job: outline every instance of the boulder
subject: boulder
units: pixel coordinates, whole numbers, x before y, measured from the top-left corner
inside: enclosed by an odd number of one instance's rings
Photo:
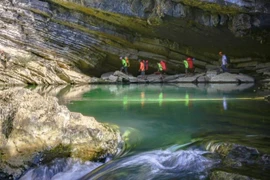
[[[209,82],[215,83],[220,82],[224,82],[228,83],[228,82],[232,83],[243,82],[251,82],[253,83],[255,81],[254,78],[251,77],[243,74],[233,74],[226,72],[224,73],[222,73],[215,76],[212,76],[209,80]]]
[[[114,155],[118,152],[118,146],[121,141],[120,135],[118,127],[99,123],[92,117],[86,117],[79,113],[70,112],[65,106],[60,106],[55,97],[47,96],[42,96],[29,90],[21,88],[12,89],[0,91],[1,118],[0,135],[0,168],[4,173],[19,177],[38,156],[38,152],[51,151],[55,154],[63,155],[84,160],[96,160],[104,157],[109,154]],[[37,160],[42,162],[42,156]]]
[[[131,65],[128,71],[134,74],[138,71],[138,58],[149,60],[149,73],[154,73],[157,62],[163,59],[168,62],[168,71],[175,74],[184,72],[182,62],[188,55],[197,59],[194,63],[198,73],[215,66],[219,66],[217,51],[224,50],[231,57],[235,67],[247,70],[246,66],[254,72],[258,63],[268,63],[270,54],[268,41],[270,34],[268,30],[269,24],[269,5],[267,0],[254,1],[240,0],[236,1],[200,0],[170,0],[147,1],[101,0],[97,1],[91,0],[55,0],[51,1],[37,0],[12,1],[8,0],[0,0],[0,50],[5,52],[11,59],[6,63],[0,62],[0,84],[70,84],[93,83],[103,83],[104,80],[93,79],[89,77],[100,77],[101,74],[119,69],[120,65],[119,56],[129,56]],[[127,79],[112,79],[107,81],[120,82]],[[136,78],[131,81],[136,82]]]
[[[252,179],[251,177],[247,177],[251,174],[245,170],[248,168],[253,167],[253,171],[252,175],[255,177],[266,177],[269,173],[269,154],[264,154],[263,152],[259,152],[256,148],[228,142],[218,142],[212,141],[206,145],[206,149],[210,151],[211,152],[216,153],[222,157],[221,160],[220,167],[229,171],[237,170],[237,172],[242,174],[228,174],[228,177],[224,179],[234,179],[239,175],[239,179]],[[226,173],[227,172],[222,172],[221,174],[213,172],[215,173],[210,176],[212,180],[213,179],[223,179],[225,178],[219,175]]]
[[[127,75],[119,71],[115,71],[112,75],[112,73],[107,73],[102,75],[102,80],[103,78],[104,82],[111,83],[121,82],[122,83],[181,83],[179,82],[186,83],[207,83],[211,82],[218,83],[254,83],[255,79],[247,75],[239,73],[240,74],[234,74],[226,72],[227,73],[222,73],[218,74],[218,72],[214,70],[210,70],[205,73],[199,73],[184,75],[186,74],[177,74],[173,75],[161,74],[157,73],[146,75],[144,77],[140,75],[136,77],[135,77],[131,75]]]

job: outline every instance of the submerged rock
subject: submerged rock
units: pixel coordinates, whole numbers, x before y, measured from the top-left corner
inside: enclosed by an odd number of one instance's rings
[[[219,142],[210,142],[206,147],[206,149],[212,152],[219,154],[222,158],[221,164],[219,165],[219,169],[223,169],[230,172],[237,171],[238,174],[223,172],[215,171],[211,174],[210,179],[240,179],[255,179],[252,177],[269,177],[269,173],[270,168],[269,164],[269,154],[264,154],[263,152],[259,152],[256,148],[246,146],[238,144],[222,142],[218,143]],[[250,173],[247,169],[252,169],[252,173]],[[227,178],[226,178],[225,178],[227,173]]]
[[[104,157],[109,154],[114,155],[118,152],[118,146],[121,141],[119,130],[113,126],[99,123],[92,117],[87,117],[80,114],[71,112],[64,106],[59,106],[56,98],[49,96],[42,96],[29,90],[19,88],[15,88],[11,90],[0,91],[1,118],[0,124],[1,135],[0,144],[0,168],[4,173],[12,175],[16,177],[20,176],[24,170],[29,167],[35,158],[37,162],[42,162],[42,156],[38,155],[38,152],[42,154],[46,150],[46,154],[55,155],[55,154],[88,160],[96,160]]]

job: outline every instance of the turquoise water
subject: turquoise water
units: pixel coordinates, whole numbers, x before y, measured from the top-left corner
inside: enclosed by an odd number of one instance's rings
[[[246,137],[251,136],[264,134],[269,135],[270,120],[269,103],[263,100],[261,96],[256,93],[252,84],[237,85],[231,84],[226,84],[202,85],[198,86],[191,84],[183,84],[163,85],[158,84],[154,85],[102,85],[94,86],[91,91],[86,92],[80,100],[72,101],[67,107],[72,111],[76,111],[88,116],[93,116],[100,122],[116,124],[121,127],[123,133],[127,130],[132,133],[132,143],[135,144],[131,151],[145,151],[169,146],[175,144],[185,144],[200,138],[200,134],[211,133],[224,134],[228,134]]]
[[[48,165],[44,165],[31,169],[21,180],[41,178],[46,179],[64,179],[69,180],[78,179],[87,180],[91,179],[106,180],[132,180],[145,179],[149,180],[194,179],[209,179],[211,171],[219,169],[238,174],[238,173],[261,179],[270,179],[269,166],[246,165],[242,164],[238,167],[225,166],[221,157],[209,151],[206,147],[211,143],[234,143],[258,149],[262,153],[270,153],[269,131],[270,125],[270,104],[265,100],[262,92],[258,92],[256,87],[252,84],[150,84],[133,84],[131,85],[92,85],[80,87],[66,87],[54,92],[60,102],[68,107],[70,111],[79,112],[87,116],[94,116],[98,122],[115,124],[119,126],[126,143],[124,151],[112,159],[108,158],[105,163],[101,162],[83,162],[72,159],[56,159]]]

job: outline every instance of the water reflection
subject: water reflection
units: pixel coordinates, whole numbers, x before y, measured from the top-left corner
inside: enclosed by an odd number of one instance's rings
[[[35,86],[29,87],[32,91],[37,92],[44,95],[49,95],[58,97],[60,104],[69,104],[73,101],[82,99],[85,93],[93,92],[94,95],[89,97],[93,101],[114,101],[116,102],[120,100],[122,101],[123,110],[128,110],[131,103],[140,102],[142,109],[146,107],[147,102],[157,103],[159,107],[163,106],[165,102],[184,102],[184,105],[190,109],[192,108],[195,102],[203,100],[218,100],[222,101],[223,110],[228,110],[228,100],[231,99],[226,97],[226,94],[231,93],[244,91],[252,88],[255,85],[252,83],[247,83],[239,84],[235,83],[217,84],[204,84],[182,83],[175,84],[142,84],[120,85],[85,85],[81,86],[77,85],[71,86],[72,85],[49,86]],[[174,91],[178,89],[178,97],[177,94],[165,96],[164,92],[170,91]],[[105,97],[99,97],[97,93],[106,92],[107,90],[110,94]],[[211,99],[206,97],[201,95],[211,95]],[[220,94],[223,94],[223,97],[220,97]],[[194,94],[195,90],[197,93]],[[114,95],[115,97],[110,96]]]
[[[54,96],[58,98],[60,104],[67,104],[74,100],[78,100],[81,99],[84,93],[88,92],[97,88],[97,85],[51,85],[49,86],[32,86],[28,87],[29,89],[42,95],[47,95]]]
[[[128,109],[128,96],[126,94],[123,98],[123,109],[126,110]]]
[[[256,93],[252,90],[253,84],[169,84],[165,85],[157,84],[134,84],[130,85],[98,85],[76,86],[44,87],[36,87],[31,90],[41,93],[58,96],[62,103],[68,104],[69,110],[79,112],[85,115],[93,116],[100,122],[113,123],[118,125],[122,128],[130,127],[136,131],[136,136],[128,134],[130,149],[123,159],[119,159],[110,163],[114,166],[106,172],[100,169],[96,170],[100,173],[90,175],[107,178],[120,178],[126,175],[126,180],[130,177],[134,177],[134,179],[147,179],[153,177],[157,179],[180,179],[198,179],[207,177],[207,169],[203,169],[209,164],[214,165],[201,154],[193,151],[185,151],[169,152],[166,150],[156,150],[175,144],[184,144],[193,140],[195,134],[213,135],[215,139],[220,132],[225,132],[224,141],[231,140],[231,137],[237,137],[242,143],[245,136],[250,134],[255,135],[261,134],[265,135],[269,135],[269,109],[260,101],[249,101],[256,97]],[[60,175],[66,179],[73,178],[77,172],[72,170],[73,176],[67,170],[67,176]],[[41,169],[34,171],[28,171],[36,178],[35,174],[39,173]],[[132,141],[132,137],[141,137],[140,141]],[[54,171],[59,166],[51,166],[49,169]],[[50,172],[45,171],[47,167],[42,166],[45,174]],[[74,166],[63,166],[69,170]],[[249,138],[246,142],[252,142]],[[202,163],[207,161],[207,165]],[[154,174],[150,171],[154,169]],[[65,170],[60,168],[61,172]]]
[[[158,98],[159,105],[161,108],[163,101],[163,92],[160,92]]]
[[[246,106],[252,104],[251,100],[258,100],[252,88],[254,84],[213,84],[183,84],[142,84],[120,85],[100,85],[82,95],[84,96],[78,101],[72,101],[72,104],[68,104],[69,109],[80,112],[85,115],[90,116],[94,116],[99,122],[110,122],[118,125],[122,127],[126,127],[136,129],[145,141],[141,141],[139,146],[137,146],[132,150],[140,151],[140,148],[158,147],[163,143],[174,143],[176,137],[179,143],[185,143],[190,140],[190,134],[201,129],[218,129],[213,125],[220,127],[219,121],[229,121],[233,121],[234,124],[238,122],[241,123],[235,113],[245,116],[245,120],[247,120],[246,115],[248,113],[240,114]],[[230,128],[231,122],[222,124],[223,129]],[[232,88],[229,92],[228,87]],[[245,103],[240,102],[245,100]]]
[[[227,107],[227,102],[226,97],[223,97],[223,109],[226,110],[227,110],[228,106]]]
[[[194,102],[205,100],[218,100],[222,101],[223,110],[228,110],[228,101],[232,98],[227,98],[225,94],[232,93],[236,93],[250,89],[255,85],[252,83],[247,83],[239,84],[235,83],[217,84],[204,84],[182,83],[176,84],[169,84],[165,85],[159,84],[142,84],[120,85],[79,85],[41,86],[35,86],[27,87],[33,91],[43,95],[49,95],[53,96],[58,97],[60,104],[69,104],[73,101],[82,99],[85,93],[93,92],[94,95],[89,97],[93,101],[114,101],[116,102],[120,100],[122,101],[123,110],[128,110],[130,104],[135,103],[138,101],[141,103],[141,108],[145,108],[145,104],[148,102],[157,103],[161,108],[164,104],[164,102],[182,102],[183,100],[185,106],[189,108],[193,108]],[[165,97],[164,91],[174,91],[177,90],[178,92],[177,94],[169,95]],[[111,94],[105,97],[99,97],[98,93],[103,93],[107,91]],[[211,95],[211,99],[204,96],[205,95]],[[254,91],[249,91],[252,92],[253,97],[255,95]],[[222,93],[223,97],[219,97]],[[1,87],[5,89],[8,87]],[[24,87],[18,87],[21,88],[26,88]],[[197,93],[194,94],[195,90]],[[110,96],[114,95],[115,97]],[[183,96],[180,94],[184,94]]]
[[[192,102],[191,98],[192,98],[190,94],[187,92],[186,91],[185,98],[185,106],[189,108],[189,109],[192,108],[193,104],[192,106]]]
[[[145,92],[143,90],[141,93],[141,97],[140,95],[141,99],[141,106],[143,109],[145,102]]]

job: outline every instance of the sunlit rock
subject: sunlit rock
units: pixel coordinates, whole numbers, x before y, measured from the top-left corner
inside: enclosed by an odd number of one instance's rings
[[[120,140],[119,132],[116,127],[99,123],[92,117],[87,117],[77,113],[72,113],[64,106],[58,105],[57,99],[51,96],[43,96],[24,89],[13,89],[5,90],[0,92],[1,118],[1,137],[0,144],[1,158],[0,169],[6,173],[11,174],[15,177],[19,176],[31,163],[32,159],[37,156],[37,152],[42,152],[45,150],[61,154],[61,151],[65,151],[67,156],[78,158],[85,160],[94,160],[105,156],[109,154],[113,155],[117,153]],[[58,149],[60,145],[62,148]]]
[[[170,82],[196,82],[197,78],[201,76],[203,74],[198,74],[194,75],[191,75],[177,78],[173,80],[168,81]]]
[[[233,74],[225,72],[226,73],[221,73],[217,75],[210,78],[209,81],[210,82],[236,82],[234,83],[241,82],[254,82],[254,78],[251,77],[243,74]]]

